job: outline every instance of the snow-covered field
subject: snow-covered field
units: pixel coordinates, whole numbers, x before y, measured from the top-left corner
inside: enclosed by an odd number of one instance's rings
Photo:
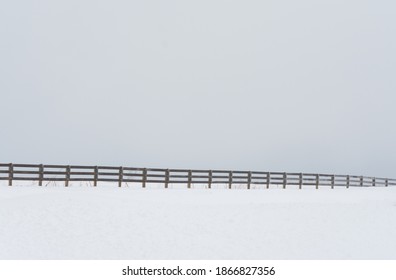
[[[96,188],[72,186],[68,188],[51,186],[46,187],[30,186],[0,186],[0,259],[396,259],[396,188],[391,188],[309,189],[298,190],[292,189],[233,190],[183,189],[140,189],[128,187],[101,186]]]

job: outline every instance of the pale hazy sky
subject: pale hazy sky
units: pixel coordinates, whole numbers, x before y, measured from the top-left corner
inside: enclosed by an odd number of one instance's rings
[[[131,1],[127,0],[9,1],[0,1],[0,162],[39,163],[103,164],[156,167],[247,169],[255,170],[342,173],[396,177],[396,2],[392,0],[347,0],[319,1],[315,0],[219,1]]]

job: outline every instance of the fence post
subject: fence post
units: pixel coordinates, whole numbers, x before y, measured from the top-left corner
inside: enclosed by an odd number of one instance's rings
[[[98,177],[98,168],[96,165],[94,168],[94,187],[98,186],[97,185]]]
[[[68,187],[69,186],[70,174],[70,167],[69,164],[66,168],[66,176],[65,183],[65,187]]]
[[[43,164],[40,164],[39,167],[39,186],[42,186],[43,179],[43,175],[44,171]]]
[[[121,187],[122,186],[123,176],[123,167],[121,167],[123,166],[119,167],[119,174],[118,187]]]
[[[13,178],[13,165],[11,162],[9,165],[9,186],[12,186]]]
[[[363,176],[360,176],[360,186],[363,187]]]
[[[252,174],[250,170],[248,173],[248,183],[247,188],[250,189],[251,185],[251,179],[252,175],[251,177]]]
[[[142,188],[145,188],[146,187],[147,175],[147,170],[148,169],[144,168],[142,174]]]
[[[270,172],[267,172],[267,176],[266,181],[267,189],[269,189],[270,181]]]
[[[376,180],[377,179],[373,178],[372,185],[374,188],[376,185]]]
[[[192,178],[192,170],[189,170],[188,173],[188,188],[190,189],[191,188]]]
[[[350,184],[350,177],[351,176],[347,175],[347,181],[346,188],[349,188]]]
[[[233,188],[232,187],[233,172],[231,170],[229,173],[229,189]]]
[[[316,174],[316,189],[320,188],[319,187],[319,174]]]
[[[302,189],[303,175],[301,172],[299,175],[299,189]]]
[[[283,189],[286,189],[287,179],[287,175],[286,171],[283,175]]]
[[[332,175],[331,178],[331,188],[334,189],[335,183],[335,175]]]
[[[166,169],[165,172],[165,188],[168,188],[169,180],[169,172],[170,174],[169,169]]]
[[[388,187],[388,179],[385,179],[385,187]]]
[[[212,183],[212,172],[213,174],[212,170],[209,170],[208,181],[208,187],[210,190]]]

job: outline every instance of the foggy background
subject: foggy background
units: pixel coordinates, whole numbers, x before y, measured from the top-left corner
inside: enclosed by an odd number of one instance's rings
[[[0,1],[0,162],[114,165],[181,168],[229,169],[336,173],[396,177],[396,112],[396,5],[394,1],[335,0],[331,1],[302,0],[266,1],[129,1],[125,0],[101,1],[78,0],[58,1],[18,1]]]

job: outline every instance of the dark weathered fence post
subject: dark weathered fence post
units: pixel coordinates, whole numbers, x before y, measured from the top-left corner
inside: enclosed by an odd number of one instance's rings
[[[266,185],[267,189],[269,189],[270,183],[270,172],[267,172]]]
[[[287,179],[287,173],[284,173],[283,176],[283,189],[286,189]]]
[[[233,188],[232,187],[233,173],[231,170],[229,173],[229,189]]]
[[[44,171],[43,164],[40,164],[39,167],[39,186],[42,186],[43,179],[43,175]]]
[[[188,173],[188,188],[191,188],[192,180],[192,170],[189,170]]]
[[[9,163],[9,172],[8,176],[9,174],[8,178],[9,180],[8,185],[11,186],[12,186],[13,178],[13,164],[11,163]]]
[[[69,186],[70,174],[70,167],[69,164],[66,168],[66,174],[65,183],[65,187],[68,187]]]
[[[385,179],[385,187],[388,187],[388,179]]]
[[[119,173],[118,186],[120,187],[122,186],[123,176],[123,167],[121,167],[123,166],[119,167]]]
[[[250,189],[251,185],[251,180],[252,174],[250,170],[248,173],[248,181],[247,188]]]
[[[145,188],[146,187],[147,175],[147,170],[145,167],[142,172],[142,188]]]
[[[302,189],[303,178],[303,174],[301,172],[299,175],[299,189]]]
[[[170,174],[169,169],[166,169],[165,172],[165,188],[168,188],[169,182],[169,178]]]
[[[331,178],[331,188],[334,189],[335,183],[335,175],[332,175]]]
[[[374,177],[372,180],[372,186],[375,187],[376,185],[376,180]]]
[[[350,184],[350,177],[348,174],[347,177],[346,188],[349,188]]]
[[[363,176],[360,176],[360,186],[363,187]]]
[[[213,174],[212,170],[209,170],[208,179],[208,187],[210,190],[212,183],[212,175],[213,177],[212,172]]]
[[[97,185],[98,179],[98,168],[96,165],[94,168],[94,187],[98,186]]]
[[[316,189],[320,188],[319,187],[319,174],[316,174]]]

